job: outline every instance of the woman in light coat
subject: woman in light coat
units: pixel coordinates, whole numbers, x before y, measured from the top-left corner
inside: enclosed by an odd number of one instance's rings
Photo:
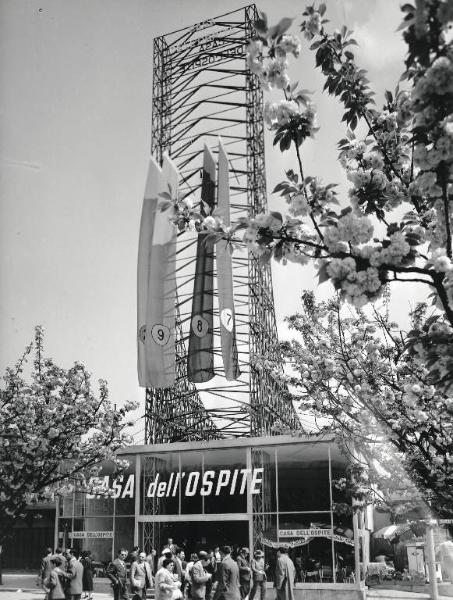
[[[48,600],[65,600],[65,593],[63,587],[63,583],[69,579],[69,576],[61,569],[62,561],[58,556],[51,559],[52,569],[49,576],[45,579],[44,583],[45,587],[49,590],[48,595]]]
[[[175,565],[173,559],[164,559],[162,566],[157,572],[155,576],[155,600],[171,600],[175,591],[181,587],[181,582],[174,580],[174,574]]]

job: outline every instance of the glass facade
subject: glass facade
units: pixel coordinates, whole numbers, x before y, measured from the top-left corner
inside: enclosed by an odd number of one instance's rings
[[[350,563],[353,555],[352,524],[350,518],[333,510],[334,505],[345,500],[333,484],[333,479],[344,474],[345,461],[332,441],[282,437],[205,442],[129,448],[121,455],[131,463],[121,481],[113,482],[113,465],[106,465],[100,475],[102,485],[111,489],[111,497],[97,497],[75,494],[60,503],[59,535],[62,542],[69,540],[81,549],[91,549],[96,561],[108,562],[121,545],[129,549],[137,544],[147,552],[154,548],[159,555],[169,538],[185,549],[186,555],[201,549],[209,550],[226,543],[234,547],[248,546],[265,550],[271,581],[278,545],[287,545],[300,575],[310,560],[323,565],[327,572],[335,572],[340,564]]]
[[[135,520],[135,456],[128,457],[129,466],[119,478],[115,477],[115,464],[108,462],[103,465],[96,484],[110,493],[94,495],[76,492],[70,496],[65,497],[59,502],[57,544],[61,547],[73,546],[82,549],[90,549],[95,560],[101,562],[110,562],[116,544],[124,544],[129,545],[133,535]]]

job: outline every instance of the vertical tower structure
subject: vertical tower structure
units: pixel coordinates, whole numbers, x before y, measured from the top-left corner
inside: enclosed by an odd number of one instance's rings
[[[204,144],[217,156],[219,135],[228,154],[230,171],[231,220],[233,225],[241,217],[258,214],[267,208],[262,105],[262,92],[258,79],[246,66],[246,46],[254,34],[253,24],[257,17],[257,8],[254,4],[154,39],[153,61],[152,152],[159,162],[167,151],[180,171],[180,196],[191,198],[195,205],[200,202],[201,176]],[[193,292],[196,235],[182,231],[178,237],[177,266],[176,348],[177,380],[172,388],[146,390],[145,442],[151,443],[271,434],[276,421],[292,428],[299,422],[285,386],[259,366],[268,360],[278,372],[283,370],[279,353],[270,264],[263,264],[245,248],[235,251],[232,258],[236,316],[236,333],[241,374],[237,381],[226,381],[221,358],[218,301],[214,288],[214,378],[207,383],[195,385],[188,380],[186,364]]]

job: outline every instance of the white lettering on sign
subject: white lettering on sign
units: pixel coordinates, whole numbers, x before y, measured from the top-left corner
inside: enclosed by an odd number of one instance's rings
[[[217,473],[212,470],[206,470],[202,477],[200,472],[196,471],[177,473],[172,473],[168,481],[160,481],[161,475],[158,473],[155,478],[148,486],[146,492],[146,497],[175,497],[180,487],[184,496],[192,497],[198,494],[202,496],[209,496],[214,492],[214,496],[219,496],[223,490],[228,491],[230,495],[238,494],[242,495],[246,493],[247,481],[250,480],[250,493],[255,495],[260,493],[264,469],[260,468],[250,469],[245,468],[241,469],[222,469]]]
[[[72,532],[69,532],[69,538],[74,539],[81,539],[96,538],[100,539],[105,538],[113,538],[113,531],[76,531]]]
[[[212,493],[213,483],[212,479],[215,477],[215,471],[209,470],[205,472],[203,478],[202,486],[200,490],[200,495],[203,496],[208,496]]]
[[[116,499],[121,498],[134,498],[134,488],[135,478],[134,474],[129,474],[126,480],[123,475],[120,476],[114,480],[108,475],[101,477],[92,477],[89,481],[89,485],[94,486],[99,489],[99,493],[87,493],[86,496],[89,499],[93,499],[108,496]]]
[[[348,544],[353,546],[353,540],[344,536],[336,534],[332,534],[332,530],[328,529],[316,528],[311,528],[309,529],[291,529],[279,530],[279,538],[289,537],[293,538],[320,537],[332,538],[332,536],[335,541]]]

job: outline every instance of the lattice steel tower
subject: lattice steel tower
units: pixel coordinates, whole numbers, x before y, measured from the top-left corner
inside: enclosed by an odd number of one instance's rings
[[[183,196],[190,195],[199,203],[204,142],[215,155],[220,134],[230,160],[231,223],[243,215],[260,213],[267,208],[264,150],[264,129],[262,111],[262,92],[257,78],[246,66],[246,45],[254,33],[253,24],[257,17],[256,6],[250,5],[243,8],[154,39],[153,72],[152,152],[159,161],[166,150],[177,165],[181,174],[180,189]],[[146,389],[145,435],[147,443],[271,434],[276,420],[292,428],[299,422],[285,388],[260,369],[255,357],[265,358],[282,370],[282,362],[276,347],[277,335],[270,265],[261,265],[247,250],[233,254],[233,274],[236,314],[236,329],[241,375],[238,381],[228,382],[224,376],[220,350],[219,327],[214,324],[215,377],[207,383],[194,385],[188,381],[186,368],[188,330],[191,318],[196,240],[194,234],[184,233],[179,236],[177,263],[178,291],[176,340],[177,352],[177,382],[171,389]],[[214,323],[218,322],[218,306],[214,289]]]

